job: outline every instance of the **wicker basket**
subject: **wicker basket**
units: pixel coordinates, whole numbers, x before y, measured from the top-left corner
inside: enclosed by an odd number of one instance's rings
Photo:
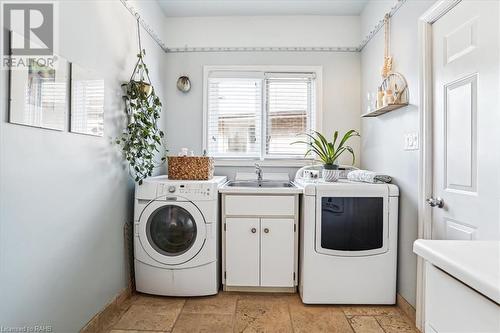
[[[208,180],[213,178],[214,172],[214,163],[213,158],[209,157],[201,157],[179,156],[167,156],[168,162],[168,178],[175,180]]]

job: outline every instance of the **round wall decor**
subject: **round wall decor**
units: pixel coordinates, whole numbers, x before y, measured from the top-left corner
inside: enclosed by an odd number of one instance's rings
[[[188,76],[180,76],[177,81],[177,88],[184,93],[185,93],[189,92],[191,88],[191,84],[190,80]]]

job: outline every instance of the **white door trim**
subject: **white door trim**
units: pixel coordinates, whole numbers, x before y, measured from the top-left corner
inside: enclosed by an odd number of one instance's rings
[[[418,206],[418,239],[432,239],[432,219],[430,206],[426,203],[426,199],[432,195],[433,187],[432,163],[433,143],[432,133],[433,99],[432,58],[432,24],[461,2],[461,0],[441,0],[436,3],[420,17],[418,22],[419,30],[419,74],[420,106],[421,110],[419,115],[420,135],[422,144],[419,159],[419,183]],[[425,326],[424,309],[425,273],[423,260],[418,256],[417,267],[416,318],[416,324],[417,328],[423,331]]]

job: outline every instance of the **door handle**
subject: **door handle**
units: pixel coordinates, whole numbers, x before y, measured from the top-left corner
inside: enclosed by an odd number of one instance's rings
[[[428,204],[432,207],[444,208],[444,202],[442,198],[438,197],[437,198],[431,197],[426,200]]]
[[[252,228],[251,231],[252,233],[256,233],[256,228]]]
[[[264,233],[269,233],[269,229],[267,228],[265,228],[264,231]]]

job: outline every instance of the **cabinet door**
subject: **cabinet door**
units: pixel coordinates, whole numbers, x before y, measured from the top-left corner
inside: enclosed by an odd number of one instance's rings
[[[259,275],[260,271],[259,266],[259,248],[260,242],[259,237],[260,233],[259,218],[226,218],[225,245],[225,257],[226,285],[231,286],[259,286]]]
[[[294,219],[263,219],[261,221],[261,286],[270,287],[294,287],[294,282],[293,278],[294,268]]]
[[[426,276],[425,283],[425,322],[426,332],[428,332],[427,328],[430,327],[437,333],[447,333],[451,332],[458,333],[483,332],[500,332],[500,306],[460,281],[444,272],[427,261],[425,267]]]

